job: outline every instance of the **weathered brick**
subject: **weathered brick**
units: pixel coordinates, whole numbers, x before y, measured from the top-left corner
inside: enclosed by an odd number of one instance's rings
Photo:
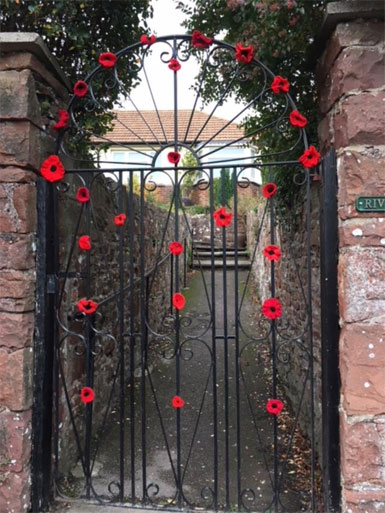
[[[0,168],[0,183],[35,183],[38,176],[34,172],[21,168],[11,166],[9,167]]]
[[[5,347],[11,349],[20,349],[26,347],[31,347],[33,342],[34,322],[34,313],[32,312],[23,313],[5,312],[0,312],[0,347]]]
[[[36,231],[36,189],[33,185],[19,184],[21,185],[0,183],[0,231],[11,233],[28,233],[32,231]]]
[[[0,120],[16,120],[14,119],[29,120],[40,125],[40,109],[35,89],[35,84],[32,72],[28,70],[16,71],[0,71],[0,94],[1,98],[0,107]]]
[[[352,245],[364,247],[368,246],[372,247],[373,246],[385,247],[385,225],[384,218],[373,218],[367,217],[365,218],[357,218],[348,222],[342,221],[339,228],[339,243],[340,247],[348,246]],[[370,216],[370,213],[365,215]]]
[[[35,169],[39,169],[43,159],[41,158],[40,131],[38,128],[28,121],[5,121],[1,123],[0,138],[0,165],[13,166],[27,166]]]
[[[19,473],[8,473],[0,474],[0,478],[2,478],[0,489],[0,505],[2,506],[1,513],[23,513],[29,511],[30,501],[30,481],[29,483],[30,472],[27,470]]]
[[[346,219],[352,217],[383,217],[384,215],[380,213],[374,213],[366,214],[358,212],[355,207],[355,200],[360,196],[378,196],[379,190],[385,190],[385,156],[371,147],[361,152],[349,151],[344,152],[338,159],[338,214],[341,219]]]
[[[356,144],[361,145],[383,145],[385,142],[385,92],[363,93],[346,98],[339,106],[340,111],[334,118],[334,139],[336,149]]]
[[[343,513],[382,513],[385,509],[385,488],[381,489],[381,487],[373,487],[373,489],[366,489],[358,490],[346,489],[344,494],[346,499],[346,508]]]
[[[321,113],[327,112],[337,100],[344,94],[354,91],[358,91],[382,87],[384,80],[384,75],[385,55],[379,48],[363,47],[356,47],[343,50],[336,60],[325,83],[320,92],[319,99],[319,108]]]
[[[348,324],[341,330],[340,345],[341,349],[340,362],[341,383],[344,409],[347,415],[366,415],[371,414],[376,415],[385,413],[385,325]]]
[[[35,276],[34,271],[26,271],[9,270],[7,271],[0,271],[0,310],[10,312],[19,312],[30,311],[34,309],[35,301]]]
[[[350,425],[341,417],[341,467],[344,483],[348,486],[357,483],[376,481],[380,479],[381,475],[383,461],[382,457],[381,444],[378,432],[375,425],[369,422],[360,422]]]
[[[368,320],[378,323],[385,322],[385,253],[382,248],[349,248],[344,249],[340,254],[338,267],[339,275],[339,299],[340,315],[345,323],[358,322]]]
[[[24,235],[0,234],[0,269],[7,269],[24,270],[31,269],[35,266],[34,253],[34,234]]]
[[[25,410],[31,407],[32,403],[32,349],[28,348],[9,353],[5,350],[0,348],[0,404],[14,411],[18,411]]]
[[[0,413],[0,474],[8,471],[15,472],[20,472],[28,466],[31,452],[31,446],[30,442],[31,436],[31,411],[16,413],[6,409]]]

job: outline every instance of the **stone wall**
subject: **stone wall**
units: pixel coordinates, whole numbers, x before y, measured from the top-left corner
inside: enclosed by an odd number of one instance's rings
[[[35,260],[37,223],[36,206],[36,174],[45,155],[53,151],[52,120],[58,109],[67,99],[65,80],[55,64],[44,52],[44,45],[36,34],[1,34],[0,76],[0,331],[0,509],[2,513],[20,513],[29,509],[30,500],[31,415],[32,405],[33,347],[35,324],[35,289],[36,283]]]
[[[361,18],[373,17],[376,3],[378,11],[380,2],[364,2],[338,2],[331,6],[339,19],[318,63],[317,76],[320,98],[321,121],[319,125],[319,135],[322,153],[333,145],[337,153],[338,185],[339,255],[339,275],[338,279],[341,333],[340,338],[340,363],[341,395],[340,418],[342,489],[342,509],[344,513],[371,513],[385,511],[385,289],[385,213],[358,213],[354,201],[360,196],[385,196],[385,136],[384,35],[384,24],[381,20]],[[326,22],[331,20],[334,13],[330,12]]]

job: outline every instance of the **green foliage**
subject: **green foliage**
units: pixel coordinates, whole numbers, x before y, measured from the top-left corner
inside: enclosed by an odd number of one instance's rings
[[[229,169],[223,169],[221,176],[222,177],[214,178],[213,182],[214,192],[214,202],[216,208],[222,205],[229,206],[229,200],[233,197],[234,191],[234,179]]]
[[[0,24],[2,32],[34,32],[39,34],[58,61],[62,69],[72,84],[83,78],[98,65],[97,59],[100,53],[107,51],[115,52],[139,40],[141,34],[145,33],[147,26],[146,20],[153,14],[148,0],[107,0],[99,1],[77,0],[0,0]],[[104,134],[111,120],[105,113],[105,108],[111,108],[116,98],[117,90],[109,92],[103,103],[104,112],[96,113],[84,112],[84,127],[95,134]],[[122,66],[118,73],[128,89],[134,81],[134,77],[128,70],[128,66]]]
[[[210,211],[209,207],[208,207],[201,205],[193,205],[191,206],[185,207],[185,209],[186,213],[191,215],[200,214],[208,214]]]
[[[182,193],[184,194],[190,191],[192,187],[196,184],[201,176],[201,170],[197,170],[195,171],[189,171],[185,175],[182,182],[181,187]],[[191,152],[187,151],[184,155],[181,161],[181,167],[190,167],[192,168],[197,167],[197,160]],[[184,169],[181,173],[186,173]]]
[[[197,29],[209,36],[213,36],[233,44],[240,42],[244,45],[252,45],[257,59],[274,73],[287,78],[290,83],[290,93],[299,111],[307,117],[309,122],[306,129],[311,143],[316,145],[317,135],[317,100],[314,73],[307,65],[308,50],[319,28],[325,7],[329,0],[210,0],[195,0],[192,4],[187,1],[174,0],[186,16],[185,26],[190,31]],[[263,154],[285,151],[284,159],[299,158],[298,147],[292,152],[288,151],[298,138],[298,131],[290,129],[281,134],[274,127],[270,129],[263,128],[253,141]],[[283,100],[283,95],[271,95],[268,103],[259,102],[244,121],[246,133],[265,127],[276,118],[277,111]],[[230,65],[224,61],[221,66],[219,77],[217,70],[208,76],[207,84],[202,91],[206,101],[215,100],[225,87],[231,74]],[[248,102],[263,83],[263,74],[256,69],[250,68],[248,79],[239,83],[235,92],[235,100]],[[289,189],[293,187],[288,177],[287,170],[278,170],[279,180]]]

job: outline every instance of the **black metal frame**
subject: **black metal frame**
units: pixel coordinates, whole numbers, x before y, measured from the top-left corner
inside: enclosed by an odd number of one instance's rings
[[[182,221],[187,224],[188,235],[192,234],[180,196],[180,186],[185,175],[198,169],[208,179],[199,181],[198,187],[209,189],[212,240],[214,240],[214,196],[213,185],[215,169],[231,166],[233,179],[234,219],[237,219],[238,187],[247,187],[250,183],[241,176],[246,168],[267,169],[271,182],[278,167],[294,170],[293,179],[298,187],[305,186],[306,236],[307,288],[303,291],[307,318],[305,331],[296,337],[284,335],[286,327],[273,319],[262,338],[249,335],[240,321],[240,314],[250,277],[249,272],[243,292],[239,295],[237,224],[235,220],[235,296],[234,313],[236,321],[232,333],[227,318],[227,290],[226,229],[222,228],[223,264],[222,286],[223,290],[224,332],[219,335],[216,328],[214,247],[211,248],[211,296],[203,278],[211,318],[203,333],[211,333],[210,347],[200,336],[182,335],[184,318],[177,310],[172,317],[173,335],[168,338],[175,345],[170,358],[175,358],[175,395],[181,394],[181,367],[187,354],[194,355],[185,342],[196,340],[205,345],[211,356],[209,373],[199,409],[200,415],[210,380],[212,380],[213,414],[213,486],[205,485],[200,492],[205,509],[230,509],[234,503],[230,495],[229,385],[230,345],[234,342],[236,413],[236,455],[237,508],[251,511],[257,507],[255,491],[241,483],[241,390],[245,390],[250,417],[260,443],[257,417],[248,392],[244,373],[240,361],[246,346],[269,342],[273,373],[272,396],[277,397],[277,364],[291,358],[287,349],[296,342],[308,359],[308,368],[299,408],[295,415],[295,427],[298,421],[305,388],[309,386],[311,402],[311,492],[310,511],[315,512],[314,391],[311,292],[311,265],[310,225],[311,219],[310,187],[313,173],[297,169],[298,160],[281,160],[281,154],[265,155],[246,159],[243,166],[232,166],[231,162],[218,160],[209,166],[201,164],[198,153],[207,143],[199,143],[199,137],[214,113],[215,108],[191,145],[187,143],[187,136],[201,90],[200,84],[184,140],[178,141],[177,73],[174,73],[174,141],[157,141],[160,147],[145,168],[122,167],[101,171],[83,161],[83,165],[66,170],[68,181],[57,186],[40,184],[40,193],[38,265],[38,303],[41,307],[36,339],[33,480],[33,512],[47,504],[50,489],[49,450],[43,451],[51,437],[50,414],[52,384],[48,369],[53,362],[54,416],[54,478],[59,495],[59,386],[64,386],[64,393],[84,472],[84,499],[96,499],[101,505],[115,499],[122,504],[125,500],[125,444],[126,386],[125,363],[126,358],[131,366],[129,375],[130,419],[135,418],[134,347],[140,340],[141,448],[142,502],[137,501],[137,487],[135,474],[138,469],[138,460],[133,449],[136,442],[137,426],[130,422],[130,439],[131,505],[171,508],[155,502],[160,486],[146,481],[146,393],[152,394],[164,435],[164,422],[147,362],[149,332],[156,337],[148,321],[148,303],[154,278],[159,267],[170,261],[172,272],[171,294],[180,290],[180,258],[164,254],[167,227],[174,211],[173,224],[174,240],[179,240]],[[78,317],[77,321],[83,323],[83,336],[72,329],[62,317],[61,309],[66,280],[72,277],[71,263],[81,218],[88,233],[95,220],[93,210],[88,204],[81,208],[71,244],[68,260],[63,268],[59,267],[57,221],[57,195],[71,192],[74,182],[92,189],[103,173],[116,178],[102,185],[116,197],[119,212],[126,210],[128,221],[127,229],[118,232],[118,289],[98,302],[100,307],[118,300],[118,331],[115,340],[119,355],[103,426],[110,408],[115,386],[119,386],[118,402],[120,425],[120,465],[119,482],[111,482],[108,487],[109,499],[96,493],[92,484],[92,470],[95,460],[91,455],[91,445],[93,408],[91,403],[86,407],[84,424],[85,444],[82,449],[60,355],[60,347],[69,336],[85,346],[86,366],[85,384],[92,387],[94,380],[94,359],[99,349],[95,340],[100,332],[96,325],[101,319],[100,315]],[[140,174],[140,200],[139,204],[140,246],[144,247],[144,225],[145,191],[156,189],[150,175],[156,171],[169,174],[174,189],[157,259],[153,267],[148,271],[143,250],[139,259],[139,279],[134,279],[134,171]],[[217,348],[220,340],[224,345],[225,401],[225,498],[220,500],[218,489],[218,461]],[[203,505],[191,503],[183,489],[183,482],[199,424],[199,417],[195,426],[187,462],[183,464],[181,454],[181,411],[175,411],[176,449],[177,456],[174,462],[165,436],[170,463],[175,480],[176,492],[171,502],[177,510]],[[278,460],[278,420],[273,416],[273,471],[269,473],[272,485],[272,502],[262,511],[282,511],[280,492],[287,461],[280,466]],[[186,146],[196,155],[199,165],[195,169],[174,166],[167,168],[156,167],[156,157],[161,150],[169,147],[175,151]],[[161,57],[165,65],[172,58],[188,61],[190,36],[168,36],[157,40],[168,47]],[[129,311],[134,312],[134,291],[139,285],[140,327],[138,331],[132,314],[128,327],[125,323],[125,305],[119,298],[129,297]],[[324,443],[337,442],[335,417],[327,407],[324,411]],[[100,66],[85,79],[90,88],[90,96],[83,107],[89,110],[101,107],[92,85],[92,80],[104,71]],[[252,60],[265,76],[265,85],[239,114],[264,97],[273,74],[260,62]],[[69,109],[73,128],[84,135],[89,135],[81,123],[76,107],[79,101],[75,98],[70,102]],[[148,49],[136,44],[117,53],[118,57],[128,54],[140,55],[139,70],[143,68]],[[275,244],[275,202],[272,198],[267,202],[263,219],[270,217],[271,244]],[[289,95],[284,95],[285,106],[273,124],[279,133],[290,108],[296,107]],[[210,60],[217,50],[234,54],[234,47],[215,40],[214,47],[207,52],[204,66],[209,66]],[[91,258],[88,252],[85,262],[85,268],[80,277],[85,279],[87,298],[91,295]],[[324,373],[324,392],[329,401],[337,383],[335,374]],[[337,484],[337,477],[331,466],[335,462],[336,448],[334,444],[329,456],[325,477]],[[107,89],[123,88],[115,68],[104,84]],[[305,130],[301,129],[297,143],[286,152],[291,155],[294,148],[308,147]],[[128,285],[125,279],[125,242],[129,247],[128,267],[129,273]],[[271,296],[275,297],[275,265],[271,262]],[[334,277],[332,260],[322,268],[331,281]],[[129,171],[128,195],[124,198],[123,175]],[[230,85],[242,75],[243,67],[237,64]],[[61,154],[69,156],[61,133],[58,142]],[[327,502],[328,507],[336,506],[338,499],[334,491]],[[261,224],[252,258],[254,262],[262,228]],[[287,457],[290,453],[294,433],[294,428],[288,442]],[[240,347],[241,331],[249,341]],[[50,343],[51,335],[55,340],[53,357]],[[224,183],[222,179],[222,204],[225,205]],[[246,134],[246,138],[258,134],[257,130]],[[228,92],[227,88],[218,102],[222,102]],[[323,287],[323,300],[329,294]],[[323,359],[327,358],[324,341]],[[125,348],[128,333],[129,351]],[[327,230],[323,229],[324,237],[328,237]],[[56,317],[54,329],[53,313]]]

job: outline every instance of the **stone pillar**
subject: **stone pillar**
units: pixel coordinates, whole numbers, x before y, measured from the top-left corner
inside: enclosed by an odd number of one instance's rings
[[[340,338],[340,372],[341,384],[340,413],[342,508],[343,513],[371,513],[385,511],[385,284],[385,213],[359,213],[354,202],[360,196],[385,196],[385,111],[383,2],[361,1],[329,3],[323,30],[330,33],[317,67],[317,77],[320,99],[321,121],[319,125],[319,137],[323,154],[333,145],[337,153],[338,185],[339,256],[338,283],[341,333]]]
[[[37,224],[36,191],[37,173],[46,155],[54,150],[53,120],[57,114],[58,106],[62,107],[67,98],[66,81],[57,64],[38,35],[27,33],[1,33],[0,38],[0,260],[0,512],[5,513],[21,513],[30,509],[31,420],[33,400],[33,378],[36,274],[35,267]]]

